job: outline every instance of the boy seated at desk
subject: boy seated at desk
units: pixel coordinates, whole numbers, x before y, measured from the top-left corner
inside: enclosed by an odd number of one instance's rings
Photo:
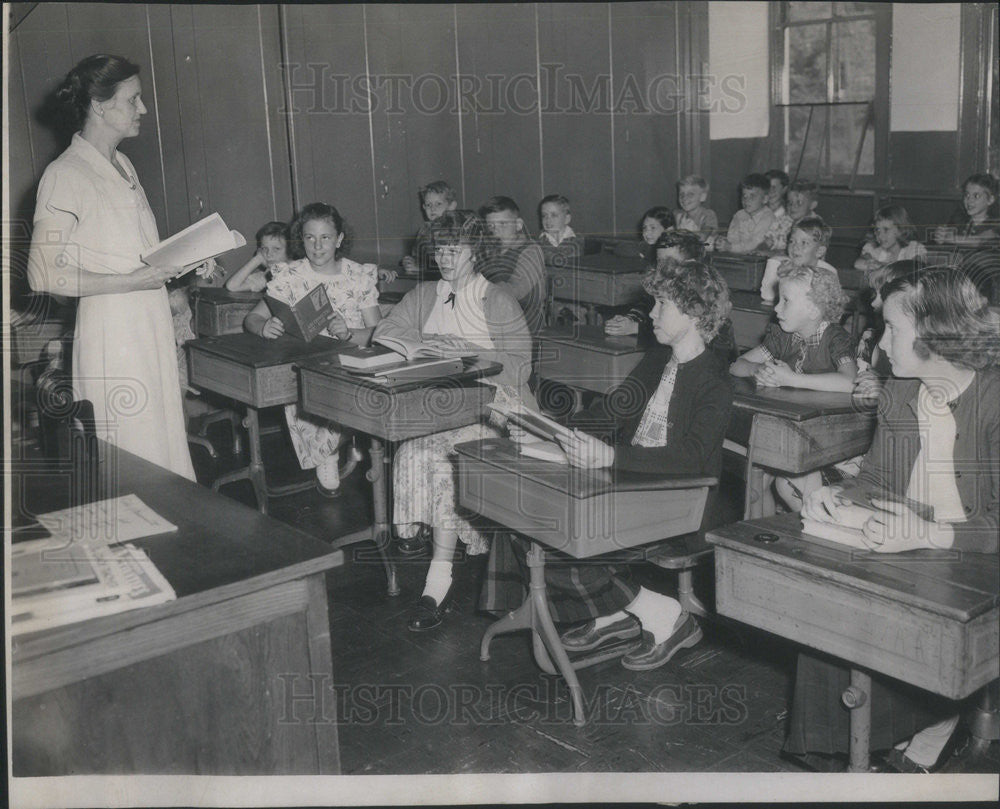
[[[702,262],[666,261],[647,275],[644,286],[657,299],[651,315],[658,345],[650,349],[618,389],[573,418],[574,425],[613,436],[613,444],[578,429],[561,445],[571,465],[591,469],[602,468],[659,475],[718,476],[721,470],[723,440],[734,394],[723,363],[707,346],[729,314],[730,304],[727,286],[715,270]],[[547,564],[545,573],[549,606],[555,622],[583,622],[560,636],[567,651],[590,651],[611,642],[637,641],[621,661],[630,670],[651,670],[664,664],[680,649],[696,645],[703,635],[696,621],[675,599],[633,584],[628,564]],[[499,535],[493,545],[479,608],[492,612],[515,609],[524,599],[526,541],[514,534]],[[704,511],[706,522],[712,519],[714,490]],[[525,436],[519,428],[509,428],[515,441]],[[627,409],[615,403],[628,400]]]
[[[881,288],[885,329],[879,344],[890,360],[894,377],[886,381],[887,395],[881,397],[876,431],[858,477],[844,486],[820,487],[805,499],[802,516],[823,523],[839,524],[850,503],[870,502],[875,511],[862,525],[864,541],[875,553],[898,553],[923,548],[994,554],[998,553],[1000,463],[1000,323],[968,277],[954,268],[932,268],[892,279]],[[872,675],[870,748],[890,751],[886,769],[907,772],[931,772],[946,760],[946,748],[959,720],[956,703],[903,686],[899,681]],[[808,654],[800,654],[785,751],[794,755],[844,753],[848,750],[849,712],[844,710],[839,697],[850,683],[849,669]]]
[[[437,269],[430,233],[431,224],[447,211],[457,210],[457,202],[455,190],[445,181],[440,180],[429,183],[419,190],[419,196],[425,221],[417,232],[410,255],[403,256],[402,269],[408,275],[418,274],[423,281],[429,273]]]
[[[715,244],[715,250],[743,253],[755,252],[763,247],[766,235],[774,223],[775,215],[766,204],[770,183],[764,175],[755,173],[746,176],[740,184],[742,208],[733,215],[726,237],[717,237]]]
[[[837,277],[837,269],[823,259],[825,255],[833,232],[819,216],[810,215],[796,221],[790,230],[787,240],[787,256],[774,256],[767,260],[761,284],[761,300],[766,303],[774,303],[778,278],[778,270],[787,260],[797,266],[807,266],[827,270]]]
[[[778,324],[769,324],[762,344],[744,353],[729,369],[737,377],[753,377],[758,387],[790,387],[821,391],[852,392],[857,371],[855,353],[848,334],[839,324],[847,299],[835,274],[824,269],[795,265],[789,260],[779,270],[779,300],[775,308]],[[821,485],[820,472],[812,472],[801,476],[775,478],[768,474],[764,474],[765,513],[774,513],[774,503],[769,492],[773,481],[780,497],[793,509],[800,508],[802,499]]]
[[[544,196],[539,205],[539,217],[542,228],[538,241],[543,253],[545,266],[561,268],[574,268],[583,251],[582,239],[578,237],[570,226],[571,218],[570,202],[567,197],[557,194]]]
[[[794,223],[808,216],[816,215],[818,185],[814,182],[806,180],[797,180],[789,186],[784,211],[775,213],[775,220],[765,237],[764,250],[775,255],[784,255],[788,236]]]
[[[963,185],[963,201],[953,214],[947,226],[935,228],[934,239],[938,244],[955,244],[963,246],[976,246],[1000,242],[1000,212],[998,212],[998,180],[990,174],[975,174],[968,177]]]
[[[674,212],[676,228],[697,233],[704,244],[714,240],[718,226],[718,219],[716,213],[706,206],[709,189],[707,181],[699,175],[688,175],[677,183],[677,194],[679,209]]]

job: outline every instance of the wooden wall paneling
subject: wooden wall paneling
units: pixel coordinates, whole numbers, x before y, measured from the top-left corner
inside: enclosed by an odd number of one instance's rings
[[[295,209],[292,192],[291,158],[288,135],[288,124],[281,64],[284,57],[281,36],[280,7],[273,5],[257,5],[260,27],[260,55],[263,73],[263,89],[266,96],[265,122],[269,129],[268,139],[271,151],[270,164],[272,175],[271,218],[280,221],[290,221]],[[253,234],[247,233],[248,242]]]
[[[360,5],[323,5],[283,5],[285,40],[284,60],[289,67],[284,80],[292,87],[290,113],[293,179],[298,208],[318,200],[335,205],[344,216],[356,240],[351,254],[355,259],[368,261],[377,259],[377,221],[372,180],[372,158],[367,93],[364,7]]]
[[[494,194],[513,197],[530,223],[532,211],[542,193],[536,85],[532,79],[537,76],[535,6],[528,4],[459,4],[456,8],[458,20],[457,34],[459,71],[477,88],[475,109],[463,110],[462,119],[466,206],[476,209]]]
[[[146,4],[65,3],[66,23],[69,31],[69,62],[67,70],[84,57],[98,53],[110,53],[120,55],[139,65],[143,92],[143,100],[149,111],[143,118],[139,136],[123,141],[120,148],[134,164],[157,220],[161,236],[166,236],[166,220],[161,167],[161,154],[156,122],[156,113],[152,93],[149,29]]]
[[[375,196],[379,223],[378,242],[382,263],[394,266],[410,248],[413,236],[423,221],[417,189],[429,182],[443,178],[461,193],[461,170],[458,111],[453,78],[456,73],[454,7],[447,4],[371,4],[365,9],[370,75],[379,83],[372,120],[375,161]]]
[[[245,234],[249,244],[224,258],[231,271],[247,260],[254,250],[253,235],[259,226],[275,216],[273,156],[261,48],[261,23],[256,6],[197,5],[172,7],[176,68],[191,222],[218,210],[229,226]],[[276,179],[284,183],[281,172]]]
[[[677,68],[681,76],[700,76],[709,74],[708,25],[708,3],[701,0],[683,3],[674,3],[676,15]],[[699,98],[691,92],[686,97],[688,106],[679,117],[678,179],[693,173],[707,178],[711,175],[710,156],[708,99],[706,92]]]
[[[760,138],[719,139],[711,141],[711,173],[708,178],[710,189],[707,205],[716,212],[721,227],[725,228],[735,212],[741,208],[739,184],[750,168],[756,154],[766,147],[766,139]]]
[[[614,110],[615,209],[618,231],[629,236],[638,232],[640,215],[654,204],[677,208],[675,181],[695,169],[679,165],[681,145],[678,127],[685,115],[676,108],[685,102],[675,96],[685,88],[676,85],[679,74],[675,2],[611,4],[614,98],[619,101]]]
[[[536,5],[538,13],[539,64],[548,66],[542,71],[546,84],[541,115],[542,137],[542,194],[561,193],[570,198],[573,208],[573,227],[580,235],[609,235],[615,232],[612,118],[614,94],[612,85],[608,4],[541,3]],[[522,211],[532,233],[537,234],[540,228],[536,199],[521,200]]]
[[[958,145],[959,137],[957,132],[922,131],[918,132],[890,132],[889,137],[889,150],[892,156],[889,188],[916,188],[946,192],[953,192],[957,186],[955,179],[958,163]]]

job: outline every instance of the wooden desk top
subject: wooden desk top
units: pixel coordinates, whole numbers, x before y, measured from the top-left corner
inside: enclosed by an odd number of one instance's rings
[[[231,334],[208,337],[190,341],[185,345],[189,351],[199,351],[226,359],[249,368],[262,368],[291,363],[297,363],[308,358],[328,355],[336,352],[352,344],[340,342],[321,335],[308,344],[290,335],[284,335],[272,340],[245,332],[237,334]]]
[[[100,499],[134,493],[148,506],[178,527],[178,531],[135,540],[133,544],[145,551],[176,592],[178,600],[18,637],[14,654],[15,662],[65,646],[139,626],[197,607],[321,572],[342,564],[342,555],[323,542],[123,450],[104,443],[104,459],[100,465],[104,484]],[[35,462],[11,474],[14,500],[28,516],[69,507],[74,488],[68,469],[55,463],[44,468]]]
[[[198,300],[212,304],[221,304],[239,302],[250,302],[262,300],[264,292],[238,291],[232,291],[224,287],[195,287],[194,294]]]
[[[732,524],[709,532],[705,539],[710,543],[767,561],[783,568],[806,572],[820,580],[833,581],[916,608],[965,623],[1000,605],[998,557],[994,554],[962,554],[952,551],[922,550],[896,554],[879,554],[862,551],[803,534],[798,514],[784,514],[771,517]],[[780,536],[777,542],[766,544],[753,539],[760,532],[770,532]]]
[[[352,373],[331,357],[313,356],[297,363],[300,369],[320,375],[352,387],[398,394],[438,385],[443,383],[452,387],[469,385],[477,380],[499,374],[502,370],[502,364],[475,360],[466,362],[464,370],[459,373],[412,381],[382,382],[376,381],[371,378]]]
[[[646,261],[642,257],[623,256],[605,253],[585,254],[579,257],[578,270],[586,272],[600,273],[612,275],[644,273],[648,270]]]
[[[499,469],[514,472],[526,480],[560,492],[576,499],[584,499],[614,492],[634,492],[692,488],[715,485],[718,481],[712,477],[663,476],[605,469],[586,469],[561,465],[521,455],[515,442],[505,438],[496,438],[455,444],[455,451],[461,456],[484,462]]]
[[[848,393],[813,391],[786,387],[757,389],[754,382],[747,378],[734,378],[734,409],[778,417],[791,421],[799,422],[822,416],[856,413],[870,417],[874,414],[876,405],[874,400],[857,398]]]
[[[549,327],[541,330],[537,336],[540,343],[546,342],[576,346],[604,354],[622,355],[645,351],[648,346],[645,342],[640,342],[637,335],[620,336],[606,335],[602,326],[577,325],[568,327],[558,326]]]

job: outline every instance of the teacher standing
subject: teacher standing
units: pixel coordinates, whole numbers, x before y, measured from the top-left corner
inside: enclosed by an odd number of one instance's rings
[[[141,115],[145,114],[138,66],[116,55],[88,56],[69,72],[56,93],[56,101],[75,131],[70,146],[45,169],[38,188],[28,272],[29,281],[34,291],[79,298],[73,349],[74,396],[92,402],[100,438],[194,481],[195,477],[187,444],[171,315],[164,283],[180,271],[178,267],[145,266],[139,257],[159,241],[155,219],[132,163],[117,150],[121,140],[139,135]]]

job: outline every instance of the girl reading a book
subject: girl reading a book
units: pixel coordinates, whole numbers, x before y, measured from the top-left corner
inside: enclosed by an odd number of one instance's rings
[[[726,320],[731,307],[727,285],[714,269],[698,261],[677,262],[667,259],[648,273],[643,286],[656,300],[651,316],[658,346],[650,349],[620,387],[572,419],[577,428],[570,435],[557,437],[571,465],[590,469],[605,468],[660,475],[718,476],[721,470],[723,438],[728,424],[733,394],[725,360],[706,347]],[[623,641],[629,648],[621,663],[630,670],[649,670],[665,664],[679,649],[694,646],[703,635],[694,617],[674,599],[633,583],[628,564],[603,564],[547,563],[545,573],[549,607],[555,621],[577,623],[560,636],[565,649],[583,652]],[[528,542],[514,535],[507,535],[494,541],[480,607],[493,613],[514,610],[524,599],[527,571],[524,560]],[[702,529],[714,526],[715,490],[705,507]],[[511,426],[511,438],[523,440],[523,431]]]
[[[892,279],[881,288],[885,329],[878,346],[888,355],[894,377],[885,382],[875,435],[857,478],[842,486],[827,486],[813,492],[805,501],[801,515],[820,524],[839,525],[850,504],[869,501],[875,510],[861,527],[861,540],[874,553],[895,553],[931,548],[978,554],[998,553],[998,496],[1000,481],[1000,322],[967,276],[956,268],[936,267]],[[897,681],[872,676],[871,748],[889,751],[885,767],[906,772],[930,771],[943,763],[958,720],[956,703],[905,687]],[[848,751],[849,712],[842,708],[840,697],[850,680],[848,668],[803,653],[799,657],[786,752],[797,755],[815,753],[830,756]]]
[[[328,336],[366,346],[381,316],[378,304],[377,269],[374,264],[359,264],[343,256],[346,245],[344,220],[335,207],[324,203],[315,203],[305,206],[291,225],[292,248],[304,251],[305,257],[288,263],[277,263],[272,268],[272,280],[267,283],[266,294],[292,306],[320,285],[324,287],[334,312],[324,332]],[[338,452],[341,434],[332,423],[301,413],[296,403],[285,407],[290,435],[301,469],[316,468],[317,487],[325,496],[336,496],[339,490]],[[247,316],[244,322],[245,330],[267,339],[276,339],[285,332],[281,318],[274,316],[263,299]]]
[[[479,272],[486,234],[484,221],[471,211],[448,211],[430,223],[430,236],[442,280],[419,283],[375,329],[375,340],[383,336],[423,342],[446,354],[476,354],[481,361],[501,363],[502,373],[484,380],[496,387],[495,403],[510,405],[525,403],[536,406],[527,384],[531,369],[531,338],[525,318],[517,301],[507,292],[486,280]],[[422,594],[410,613],[408,626],[411,631],[426,631],[438,626],[446,609],[452,581],[452,558],[459,538],[466,544],[468,554],[481,554],[488,549],[488,538],[470,520],[471,515],[459,509],[452,449],[456,443],[500,435],[497,426],[479,423],[410,440],[400,447],[394,459],[394,523],[400,537],[413,537],[424,523],[433,531],[433,554]]]

